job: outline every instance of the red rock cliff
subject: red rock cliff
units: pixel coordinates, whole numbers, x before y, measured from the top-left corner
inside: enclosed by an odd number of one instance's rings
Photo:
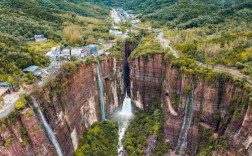
[[[68,76],[64,77],[58,77],[40,92],[37,97],[36,97],[49,123],[56,135],[56,137],[63,151],[64,155],[72,155],[76,148],[77,149],[79,140],[83,134],[84,131],[88,128],[95,122],[100,120],[100,109],[98,93],[97,75],[96,64],[90,64],[88,65],[82,65],[72,74]],[[101,62],[102,75],[104,83],[106,111],[107,117],[111,114],[114,108],[118,107],[120,90],[120,75],[118,69],[116,60],[110,56],[106,56],[102,63]]]
[[[37,90],[33,95],[36,99],[46,119],[54,132],[56,137],[65,156],[69,156],[73,154],[78,145],[79,141],[82,136],[84,131],[88,128],[95,122],[100,120],[100,108],[98,96],[97,71],[97,65],[94,63],[84,65],[79,65],[76,70],[68,75],[66,71],[62,72],[51,81],[45,87],[37,89]],[[13,117],[13,120],[7,120],[1,124],[0,132],[1,132],[0,144],[2,148],[0,151],[0,155],[16,156],[29,155],[55,155],[55,150],[43,130],[40,117],[37,116],[37,121],[35,115],[38,112],[34,109],[35,114],[28,108],[24,113],[20,112],[17,112],[17,116]],[[123,93],[123,89],[121,86],[123,82],[122,77],[122,68],[114,57],[108,55],[103,58],[105,59],[101,62],[102,76],[104,82],[106,111],[107,117],[109,117],[113,111],[119,104],[122,99],[120,98]],[[24,132],[27,139],[25,141],[21,139]],[[26,111],[29,111],[30,116],[27,118]]]
[[[221,154],[232,155],[239,155],[238,151],[244,151],[249,150],[252,142],[252,136],[251,131],[252,127],[251,122],[252,119],[250,105],[252,104],[250,99],[248,91],[233,81],[216,77],[209,80],[198,75],[194,75],[196,81],[193,96],[193,119],[188,134],[188,143],[186,149],[186,153],[192,155],[196,153],[201,136],[201,129],[204,128],[210,129],[215,135],[224,136],[228,139],[230,148],[229,151],[221,151]],[[161,55],[155,55],[153,56],[137,58],[129,61],[130,67],[131,95],[137,106],[147,111],[150,109],[159,107],[159,103],[161,102],[163,111],[167,119],[164,126],[164,132],[166,141],[169,141],[173,149],[177,148],[180,133],[185,113],[185,102],[187,95],[187,89],[191,84],[192,74],[180,71],[178,67],[174,66],[171,61],[166,60],[165,61]],[[171,105],[169,106],[169,101]]]
[[[27,108],[21,112],[12,114],[6,119],[2,120],[1,124],[0,133],[1,134],[0,141],[0,155],[3,156],[17,156],[36,155],[40,155],[51,156],[55,155],[53,147],[49,144],[44,132],[42,130],[34,115],[34,114],[30,108]]]

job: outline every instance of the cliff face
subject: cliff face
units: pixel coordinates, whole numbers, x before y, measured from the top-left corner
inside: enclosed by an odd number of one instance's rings
[[[218,153],[239,155],[237,151],[249,150],[252,140],[251,128],[252,128],[251,122],[252,118],[251,113],[252,112],[250,107],[251,103],[248,92],[239,85],[231,81],[222,78],[218,76],[210,79],[205,78],[198,75],[194,75],[181,71],[170,62],[166,60],[160,55],[153,55],[155,56],[141,57],[136,59],[130,60],[130,70],[131,90],[132,98],[138,107],[142,108],[146,111],[160,106],[157,104],[161,102],[161,107],[165,115],[166,121],[164,127],[165,140],[170,142],[172,148],[178,151],[178,142],[184,119],[186,98],[188,97],[188,91],[192,85],[192,76],[195,80],[193,92],[193,113],[192,122],[188,133],[186,153],[192,155],[196,153],[198,146],[202,137],[202,129],[210,129],[215,135],[213,136],[224,136],[229,141],[229,151],[215,151]]]
[[[238,152],[251,151],[252,135],[252,114],[251,101],[249,98],[249,93],[239,85],[227,79],[217,76],[210,79],[199,75],[181,71],[170,61],[166,59],[161,55],[146,56],[133,59],[127,61],[127,57],[136,46],[126,44],[125,49],[124,60],[122,63],[117,61],[113,56],[107,55],[101,63],[102,75],[104,85],[105,95],[106,113],[108,118],[115,108],[122,104],[125,92],[124,88],[127,88],[135,105],[147,112],[156,108],[162,108],[166,121],[164,125],[164,136],[166,141],[168,141],[173,149],[178,151],[178,142],[186,113],[185,110],[187,98],[193,98],[193,114],[187,140],[186,153],[192,155],[196,152],[203,137],[202,129],[207,129],[213,132],[215,138],[222,136],[228,139],[229,146],[229,150],[215,151],[216,154],[227,155],[240,155]],[[72,73],[68,75],[59,75],[45,87],[40,89],[32,95],[37,99],[37,101],[46,119],[54,132],[64,154],[68,156],[73,154],[84,131],[88,128],[95,122],[100,120],[100,108],[98,96],[97,71],[96,64],[88,64],[86,65],[81,65]],[[0,155],[16,156],[29,155],[55,155],[55,150],[48,139],[41,123],[41,119],[37,115],[36,109],[32,110],[29,107],[21,112],[17,112],[1,122]],[[191,89],[193,77],[194,81],[194,88]],[[192,95],[188,93],[192,91]]]
[[[78,146],[79,140],[82,136],[84,131],[88,128],[95,122],[100,120],[100,108],[98,92],[97,73],[97,65],[93,63],[86,65],[80,65],[73,73],[66,75],[64,71],[53,79],[46,87],[40,88],[33,94],[39,105],[47,121],[51,127],[63,152],[64,155],[68,156],[72,155]],[[0,151],[0,155],[16,156],[29,155],[55,155],[55,151],[54,147],[47,138],[46,133],[43,132],[44,128],[36,108],[34,108],[34,113],[28,108],[24,113],[16,112],[18,117],[17,120],[8,120],[1,124],[1,138],[0,143],[2,147]],[[122,99],[120,98],[123,93],[123,89],[121,87],[123,82],[122,75],[121,64],[119,65],[115,58],[110,56],[105,56],[103,61],[101,62],[102,78],[104,83],[106,111],[107,117],[109,117],[113,111],[119,104]],[[25,146],[21,135],[25,133],[27,139]],[[25,115],[28,110],[29,111],[30,116]],[[34,105],[31,102],[30,105]]]
[[[41,107],[46,118],[56,135],[56,137],[65,156],[66,155],[72,155],[75,150],[77,149],[79,140],[83,134],[84,130],[88,128],[95,122],[100,120],[100,109],[98,92],[97,75],[96,64],[91,64],[87,65],[81,65],[75,73],[71,75],[64,78],[59,77],[47,87],[40,92],[36,98]],[[120,99],[117,93],[120,93],[120,89],[118,83],[120,83],[116,74],[117,70],[117,66],[116,61],[113,57],[108,56],[101,62],[102,76],[104,82],[105,96],[106,113],[108,118],[112,112],[118,105]]]
[[[131,97],[134,101],[137,107],[144,109],[146,111],[151,110],[149,109],[157,108],[159,103],[160,103],[160,99],[162,90],[162,76],[165,69],[163,65],[163,59],[161,55],[154,55],[156,56],[148,57],[143,57],[132,60],[129,60],[130,70],[130,79],[131,83],[130,87],[131,93]]]
[[[90,65],[81,66],[75,73],[65,77],[58,77],[48,85],[48,87],[43,88],[40,92],[36,93],[36,98],[42,110],[45,117],[49,123],[54,132],[62,150],[65,155],[72,155],[74,151],[78,145],[78,141],[81,137],[85,129],[87,128],[95,122],[99,120],[100,116],[99,115],[100,106],[99,108],[98,90],[97,81],[96,77],[97,77],[96,65],[90,64]]]
[[[17,114],[17,113],[13,114],[7,119],[6,119],[1,122],[0,135],[1,133],[0,142],[0,155],[3,156],[14,156],[37,155],[44,155],[51,156],[55,155],[53,147],[49,144],[47,139],[45,135],[35,117],[34,114],[30,108],[27,108],[21,112]]]
[[[214,79],[214,82],[198,77],[197,78],[194,91],[193,115],[192,124],[188,134],[188,140],[187,153],[193,154],[196,152],[201,136],[200,130],[203,128],[210,129],[218,136],[225,136],[229,141],[230,151],[239,151],[245,148],[244,144],[246,140],[251,134],[245,134],[240,132],[245,132],[247,128],[252,128],[251,125],[248,127],[244,127],[243,121],[250,120],[245,118],[246,113],[249,117],[251,113],[248,107],[250,105],[248,92],[240,87],[240,86],[228,81],[224,81],[220,78]],[[179,72],[177,68],[171,66],[167,68],[165,81],[163,82],[167,85],[167,89],[170,95],[172,102],[173,109],[179,114],[176,116],[170,114],[168,109],[167,100],[164,100],[163,110],[166,111],[167,119],[165,126],[165,137],[169,140],[173,147],[176,147],[181,127],[183,122],[186,94],[186,87],[192,85],[190,80],[191,76],[187,74]],[[237,155],[239,153],[233,153]]]
[[[114,57],[110,55],[107,55],[101,65],[103,78],[104,79],[105,99],[106,107],[106,111],[108,115],[111,115],[114,109],[121,105],[122,102],[124,98],[124,89],[123,74],[122,63],[120,62]]]

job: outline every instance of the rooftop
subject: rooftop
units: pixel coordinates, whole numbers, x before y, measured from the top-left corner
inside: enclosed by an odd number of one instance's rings
[[[40,34],[38,35],[34,35],[34,38],[44,38],[44,35]]]
[[[24,69],[23,72],[33,72],[37,70],[38,68],[39,70],[39,67],[34,65],[35,66],[30,66]]]
[[[0,87],[9,87],[9,84],[6,82],[0,82]]]

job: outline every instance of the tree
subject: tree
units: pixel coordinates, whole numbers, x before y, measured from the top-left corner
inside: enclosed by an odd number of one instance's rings
[[[17,110],[21,110],[25,108],[27,103],[27,102],[24,97],[20,97],[17,101],[15,107]]]
[[[90,44],[94,44],[95,43],[95,39],[93,35],[89,35],[87,39],[87,43]]]

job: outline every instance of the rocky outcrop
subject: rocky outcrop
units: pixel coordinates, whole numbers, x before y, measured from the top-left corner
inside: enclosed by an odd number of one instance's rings
[[[130,87],[131,93],[131,97],[134,101],[137,107],[144,109],[146,111],[148,111],[154,108],[157,108],[160,103],[160,99],[162,90],[162,76],[165,69],[163,65],[163,57],[160,55],[155,55],[153,56],[136,58],[138,59],[129,60],[130,70],[130,77],[131,83]]]
[[[57,76],[48,86],[37,92],[35,96],[41,108],[46,119],[49,123],[54,132],[62,150],[64,155],[72,155],[74,151],[78,146],[78,142],[82,135],[85,129],[92,125],[94,122],[98,121],[100,117],[99,110],[98,88],[97,83],[97,73],[95,64],[90,64],[88,65],[82,65],[72,74],[68,76]]]
[[[185,114],[185,102],[192,83],[191,78],[195,77],[195,86],[193,94],[193,116],[191,125],[188,133],[186,153],[193,156],[197,151],[201,136],[200,129],[205,128],[211,129],[212,132],[219,136],[224,136],[229,142],[229,151],[218,151],[222,154],[232,155],[230,154],[239,155],[238,151],[252,150],[250,148],[252,141],[250,132],[252,127],[251,122],[252,119],[250,106],[252,103],[249,99],[249,91],[235,81],[224,74],[209,76],[203,76],[197,73],[185,72],[174,65],[172,61],[164,59],[162,55],[153,55],[155,56],[141,57],[130,60],[130,68],[131,92],[132,98],[138,107],[142,108],[146,111],[153,109],[151,108],[162,108],[165,115],[166,121],[164,127],[165,140],[170,142],[172,148],[178,150],[178,140],[182,126]],[[173,105],[169,109],[169,101]],[[163,105],[160,107],[160,103]]]
[[[107,104],[106,111],[108,115],[111,115],[114,109],[120,106],[123,100],[124,91],[123,74],[122,63],[113,56],[111,55],[107,55],[105,58],[105,60],[103,60],[101,65],[103,78],[104,78],[105,98],[105,103]]]

